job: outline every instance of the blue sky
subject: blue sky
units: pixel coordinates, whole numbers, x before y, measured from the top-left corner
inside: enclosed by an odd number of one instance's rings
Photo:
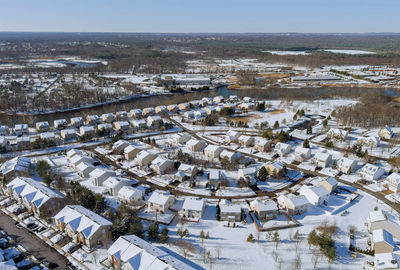
[[[133,0],[0,0],[0,31],[103,32],[269,32],[318,32],[400,32],[400,0],[250,0],[143,0],[139,1]]]

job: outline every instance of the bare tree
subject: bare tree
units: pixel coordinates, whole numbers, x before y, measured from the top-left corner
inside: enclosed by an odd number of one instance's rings
[[[182,253],[185,259],[186,259],[189,254],[191,253],[195,253],[196,251],[196,250],[194,246],[191,242],[184,240],[177,240],[179,241],[175,241],[174,243]]]

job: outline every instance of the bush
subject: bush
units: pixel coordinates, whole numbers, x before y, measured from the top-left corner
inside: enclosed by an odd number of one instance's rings
[[[254,236],[252,234],[248,234],[250,235],[247,237],[247,242],[252,242],[254,240]]]

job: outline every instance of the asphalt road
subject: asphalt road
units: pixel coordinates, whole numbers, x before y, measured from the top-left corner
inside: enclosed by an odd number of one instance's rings
[[[59,265],[56,269],[69,269],[67,266],[65,257],[49,246],[42,240],[35,235],[31,233],[25,228],[17,228],[15,225],[15,221],[0,210],[0,228],[3,230],[19,244],[23,246],[31,255],[35,256],[37,260],[42,260],[46,259]]]

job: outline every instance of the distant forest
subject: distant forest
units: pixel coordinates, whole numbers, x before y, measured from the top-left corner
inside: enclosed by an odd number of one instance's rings
[[[35,57],[68,56],[79,56],[85,58],[93,58],[109,61],[107,66],[100,65],[86,69],[54,68],[54,72],[75,72],[102,71],[125,72],[133,67],[142,67],[141,72],[156,73],[183,72],[186,60],[217,58],[227,59],[238,58],[256,58],[266,62],[278,62],[316,67],[323,65],[342,64],[365,64],[376,65],[380,64],[395,65],[400,65],[400,34],[298,34],[294,33],[278,34],[190,34],[90,33],[0,33],[0,63],[7,63],[18,60]],[[323,49],[354,49],[376,51],[377,55],[352,55],[334,54],[318,50]],[[262,52],[264,50],[313,50],[313,55],[280,56]]]

